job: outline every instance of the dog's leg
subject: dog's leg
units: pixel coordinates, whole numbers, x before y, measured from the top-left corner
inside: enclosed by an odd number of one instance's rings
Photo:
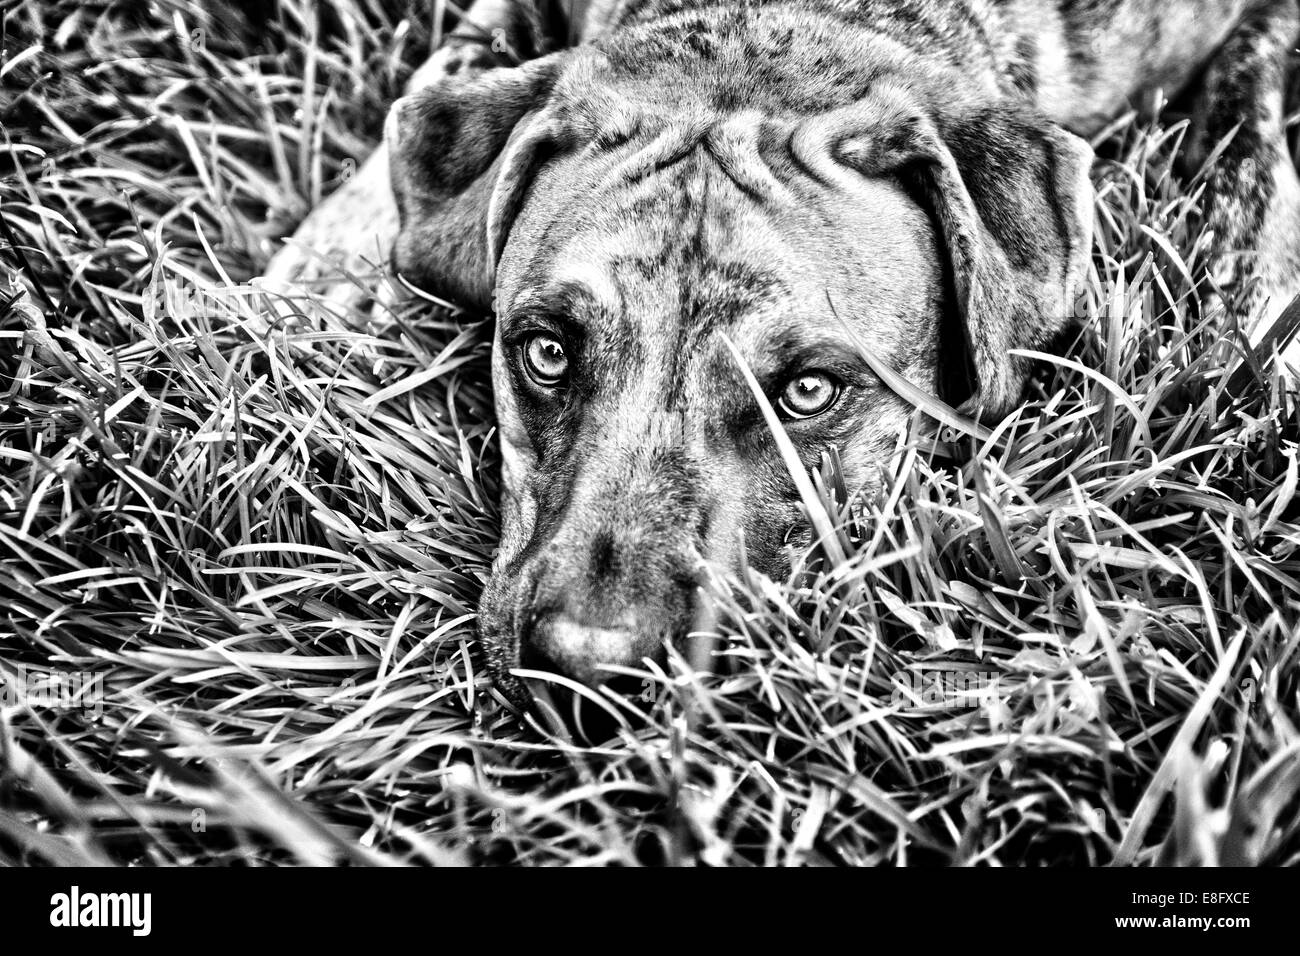
[[[1294,0],[1274,0],[1245,17],[1210,63],[1205,76],[1198,137],[1203,148],[1209,149],[1236,130],[1212,171],[1207,186],[1207,225],[1213,230],[1216,253],[1213,269],[1214,280],[1229,288],[1258,276],[1255,291],[1245,298],[1245,316],[1255,316],[1263,305],[1265,314],[1250,333],[1255,343],[1300,289],[1300,183],[1286,138],[1284,105],[1288,59],[1300,34],[1300,10]],[[1300,341],[1285,351],[1284,360],[1300,371]]]
[[[387,299],[388,290],[374,288],[377,275],[387,261],[398,229],[398,212],[389,182],[389,157],[382,142],[351,178],[310,212],[287,242],[272,257],[259,283],[273,292],[289,293],[310,288],[342,312],[363,307],[371,298]],[[550,3],[531,0],[475,0],[463,18],[407,84],[408,94],[422,88],[440,76],[470,75],[485,69],[513,64],[548,52],[560,12]]]

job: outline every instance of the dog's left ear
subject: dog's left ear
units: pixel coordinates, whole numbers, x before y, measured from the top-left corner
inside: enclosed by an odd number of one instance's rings
[[[1032,361],[1009,354],[1012,349],[1042,349],[1077,319],[1091,256],[1094,220],[1094,192],[1089,175],[1094,152],[1085,141],[1035,114],[998,108],[935,127],[939,141],[928,144],[928,160],[920,169],[948,250],[959,311],[975,375],[974,391],[964,404],[964,411],[992,416],[1004,415],[1020,399]]]
[[[1000,107],[962,111],[956,118],[933,117],[901,110],[885,143],[851,139],[840,144],[842,158],[892,166],[917,191],[934,216],[946,248],[959,317],[974,378],[962,411],[994,418],[1008,412],[1020,398],[1033,362],[1010,354],[1013,349],[1041,350],[1075,321],[1086,282],[1092,247],[1094,194],[1089,175],[1094,152],[1086,142],[1025,107]]]

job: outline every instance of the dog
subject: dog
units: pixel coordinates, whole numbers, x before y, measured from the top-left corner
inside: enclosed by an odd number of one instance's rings
[[[1300,29],[1294,0],[523,0],[477,0],[390,111],[382,150],[299,230],[300,245],[347,255],[387,247],[401,276],[470,310],[496,313],[492,370],[503,460],[502,542],[481,606],[481,637],[499,687],[516,702],[529,698],[517,668],[545,669],[594,685],[612,668],[635,666],[691,632],[704,563],[782,573],[792,548],[808,541],[797,490],[741,365],[752,373],[806,469],[836,448],[849,486],[870,489],[913,411],[863,360],[864,349],[912,384],[971,414],[995,419],[1017,406],[1030,368],[1012,349],[1050,349],[1072,325],[1090,266],[1094,196],[1088,138],[1153,91],[1199,90],[1190,150],[1201,154],[1228,137],[1208,185],[1204,214],[1215,241],[1215,282],[1274,312],[1300,290],[1300,184],[1287,146],[1283,103],[1287,62]],[[269,270],[276,279],[301,279],[304,259],[287,254]]]

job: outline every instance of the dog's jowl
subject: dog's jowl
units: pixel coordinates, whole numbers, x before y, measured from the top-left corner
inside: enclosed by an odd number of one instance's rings
[[[731,348],[754,373],[807,469],[836,448],[851,486],[870,486],[912,410],[872,373],[861,348],[918,386],[973,414],[996,418],[1019,402],[1028,368],[1011,350],[1048,350],[1072,324],[1090,263],[1093,214],[1090,137],[1125,109],[1190,87],[1204,100],[1188,153],[1203,156],[1227,136],[1202,210],[1215,239],[1215,280],[1237,300],[1274,312],[1300,289],[1300,189],[1284,136],[1285,69],[1300,23],[1296,0],[924,0],[595,0],[578,6],[480,0],[392,111],[377,168],[387,161],[401,227],[392,242],[396,267],[410,280],[471,309],[495,311],[494,384],[504,457],[503,547],[482,605],[482,635],[501,687],[521,700],[526,692],[511,671],[534,666],[595,683],[608,665],[635,665],[691,630],[701,567],[738,561],[779,574],[792,547],[806,541],[794,484]],[[318,234],[330,226],[324,209],[307,224]]]

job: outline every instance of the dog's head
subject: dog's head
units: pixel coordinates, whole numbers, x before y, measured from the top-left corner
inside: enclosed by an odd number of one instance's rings
[[[1066,325],[1089,256],[1091,229],[1090,151],[1084,143],[1027,111],[977,109],[953,120],[893,84],[818,115],[753,110],[679,95],[670,82],[621,77],[599,53],[585,49],[466,79],[447,79],[396,104],[387,131],[402,222],[395,263],[414,282],[497,315],[493,373],[504,464],[503,536],[498,563],[482,604],[482,633],[500,684],[518,699],[523,689],[508,673],[520,665],[556,670],[590,683],[605,665],[633,665],[691,630],[702,564],[735,565],[743,548],[751,565],[776,574],[786,567],[790,544],[806,541],[796,489],[728,343],[733,343],[763,388],[807,468],[836,447],[848,480],[860,487],[875,481],[912,409],[871,374],[860,345],[917,386],[993,416],[1017,402],[1027,370],[1010,349],[1042,347]]]

